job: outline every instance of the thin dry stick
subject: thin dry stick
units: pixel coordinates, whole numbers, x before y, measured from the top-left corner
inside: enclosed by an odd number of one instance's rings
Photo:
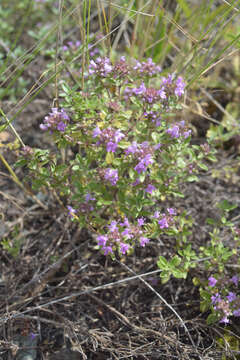
[[[11,113],[20,105],[24,106],[25,105],[24,101],[26,100],[27,103],[28,99],[31,95],[33,96],[39,91],[40,91],[42,87],[46,86],[46,84],[50,81],[52,77],[48,78],[49,79],[44,80],[42,84],[38,85],[39,81],[48,73],[53,69],[51,68],[42,73],[37,81],[28,92],[18,103],[10,112]],[[119,29],[121,25],[119,25],[106,35],[102,38],[98,40],[92,45],[90,46],[88,50],[92,49],[93,48],[101,42],[105,40],[106,38]],[[86,50],[85,50],[80,54],[78,55],[69,62],[69,64],[71,64],[78,60],[78,59],[82,57]],[[63,66],[63,61],[60,61],[57,65],[58,69],[60,69],[59,72],[61,70],[61,66]],[[139,12],[135,11],[131,17],[132,18]],[[147,5],[145,5],[139,10],[141,10]],[[126,21],[130,20],[128,18]]]
[[[226,58],[231,56],[237,52],[239,52],[239,49],[235,49],[228,54],[223,57],[211,65],[201,73],[201,76],[205,75],[206,73],[218,64],[225,60]]]
[[[14,134],[18,140],[22,147],[25,147],[25,145],[22,140],[20,136],[14,127],[11,123],[8,118],[5,114],[1,108],[0,109],[0,116],[1,114],[8,125],[11,129]]]
[[[224,114],[232,121],[234,125],[237,125],[237,122],[229,112],[223,108],[223,107],[219,102],[215,100],[211,94],[203,88],[201,87],[200,86],[200,91],[211,100],[212,103]]]
[[[126,325],[131,328],[135,331],[141,334],[143,333],[146,335],[154,335],[158,337],[163,338],[168,341],[175,342],[176,342],[176,339],[172,339],[172,338],[164,334],[152,329],[141,327],[143,326],[137,326],[129,321],[129,319],[124,315],[117,310],[112,306],[105,303],[104,301],[97,297],[92,294],[88,294],[90,297],[100,304],[106,307],[113,313],[114,313],[123,324]]]
[[[85,295],[100,290],[113,287],[120,284],[125,283],[129,281],[135,280],[140,276],[147,276],[159,273],[163,270],[159,269],[154,271],[139,275],[134,276],[116,281],[117,282],[113,282],[102,285],[97,286],[86,290],[82,290],[63,297],[58,299],[53,300],[46,303],[44,303],[28,309],[18,314],[15,314],[11,315],[11,318],[18,318],[22,316],[23,315],[42,308],[45,308],[53,304],[60,303],[60,302],[68,300],[78,296]],[[28,301],[32,301],[33,300],[30,296],[30,298],[20,301],[11,305],[11,309],[18,305],[19,305]],[[2,322],[3,323],[9,320],[9,317],[2,317],[4,318],[0,318],[0,323]],[[55,263],[51,266],[55,266],[57,263],[62,261],[62,257],[58,262]],[[64,257],[69,255],[70,254],[65,254]],[[71,251],[75,251],[74,249]],[[49,266],[49,268],[47,270],[51,268]],[[34,278],[34,282],[35,284],[35,280]]]
[[[181,103],[182,107],[186,109],[193,114],[197,115],[212,122],[216,124],[221,125],[221,123],[208,115],[205,114],[199,111],[196,111],[191,108],[192,107],[185,105],[187,104]]]
[[[102,21],[101,10],[101,9],[100,5],[99,0],[97,0],[98,16],[99,25],[101,33],[103,34],[104,33],[104,29]],[[107,47],[105,42],[103,39],[103,46],[106,51],[106,49]]]
[[[108,288],[111,288],[117,285],[126,283],[126,282],[138,279],[139,278],[144,276],[148,276],[162,272],[163,271],[159,269],[150,272],[130,277],[113,282],[102,285],[97,286],[89,289],[80,291],[63,297],[58,299],[53,300],[28,309],[18,314],[11,314],[11,316],[5,317],[0,318],[0,324],[4,323],[10,319],[20,318],[23,314],[31,313],[30,312],[44,308],[45,308],[53,304],[59,303],[73,298],[79,296],[83,295],[87,295],[96,291],[101,290]],[[11,305],[11,308],[22,303],[27,301],[31,302],[33,300],[32,298],[28,298]],[[210,259],[212,257],[207,257],[205,258],[201,258],[203,259],[193,261],[193,263],[198,262],[202,262]],[[55,264],[57,264],[62,261],[62,257],[61,259],[51,266],[55,266]],[[69,253],[68,253],[63,256],[69,257]],[[76,250],[75,249],[71,250],[71,253]],[[50,269],[50,267],[46,270]]]
[[[222,0],[222,1],[234,10],[238,12],[240,12],[240,10],[239,9],[235,7],[227,1],[226,0]]]
[[[109,4],[108,2],[108,29],[109,33],[111,31],[112,23],[112,1],[110,0],[108,0]],[[109,39],[108,57],[111,58],[111,37],[107,38]]]
[[[140,47],[140,58],[143,57],[145,51],[146,45],[147,42],[149,38],[149,34],[151,33],[152,28],[152,24],[154,20],[154,17],[152,18],[147,19],[146,30],[144,35],[143,40]],[[157,0],[153,0],[155,1],[150,2],[152,6],[151,5],[150,11],[151,13],[155,13],[155,10],[157,6]]]
[[[136,17],[136,18],[133,31],[131,41],[131,46],[130,51],[132,58],[134,54],[134,48],[136,41],[137,35],[137,31],[139,24],[140,18],[140,14],[138,13]],[[140,8],[142,5],[142,1],[144,0],[139,0],[139,2]]]
[[[136,14],[140,14],[146,16],[153,17],[154,15],[147,13],[141,11],[146,5],[142,7],[141,6],[141,10],[135,10],[131,9],[131,10],[125,8],[125,7],[118,5],[114,3],[112,3],[112,6],[117,8],[122,9],[126,11],[131,12]],[[106,3],[106,1],[107,0],[103,1],[105,0],[102,0],[102,3]]]
[[[126,27],[128,15],[127,11],[124,17],[123,21],[119,30],[112,46],[112,49],[114,52],[119,42],[121,36]],[[128,7],[128,11],[133,5],[135,0],[132,0],[129,5]]]
[[[108,24],[106,16],[105,9],[102,2],[100,1],[101,8],[103,16],[106,32],[106,37],[108,44],[108,51],[111,46],[111,41],[110,36],[111,32],[109,31]]]
[[[183,326],[194,348],[196,348],[196,346],[185,324],[183,320],[173,307],[156,291],[153,287],[140,276],[139,275],[139,279],[152,291],[153,291],[156,296],[172,311],[180,321],[182,326]],[[133,274],[137,275],[136,274],[136,273],[125,264],[117,260],[118,263],[123,267]]]
[[[31,196],[39,206],[45,210],[48,210],[48,207],[41,202],[41,200],[40,200],[33,194],[31,190],[26,188],[21,182],[18,178],[14,171],[13,171],[11,167],[2,155],[0,153],[0,159],[11,175],[11,179],[23,190],[26,194]]]
[[[65,0],[59,0],[58,7],[59,18],[58,19],[58,31],[56,43],[55,60],[54,67],[55,65],[55,102],[54,107],[60,108],[59,107],[59,99],[58,82],[59,72],[57,68],[58,59],[59,55],[59,44],[61,36],[62,30],[62,15],[63,1]]]

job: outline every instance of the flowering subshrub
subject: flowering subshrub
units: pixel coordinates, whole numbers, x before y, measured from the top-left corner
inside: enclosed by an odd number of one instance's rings
[[[136,245],[145,246],[148,242],[164,233],[174,235],[181,233],[179,223],[182,216],[176,209],[166,208],[162,199],[181,195],[179,188],[181,182],[194,180],[198,167],[206,167],[200,162],[204,155],[202,148],[189,145],[191,131],[184,121],[174,121],[174,112],[179,106],[179,101],[184,92],[185,83],[181,77],[175,79],[171,74],[164,78],[161,74],[161,69],[150,59],[144,62],[128,63],[123,56],[114,65],[108,58],[99,57],[90,61],[88,72],[85,75],[85,90],[80,92],[63,84],[64,109],[53,108],[40,126],[41,130],[49,132],[60,149],[78,146],[78,152],[72,156],[68,164],[60,163],[60,154],[51,154],[47,151],[35,150],[30,159],[25,157],[25,162],[33,172],[33,183],[35,187],[50,186],[66,199],[70,217],[84,226],[89,227],[95,232],[98,245],[105,255],[118,253],[121,255],[130,253]]]
[[[99,57],[90,61],[88,70],[85,74],[85,89],[80,91],[77,85],[69,85],[63,82],[62,109],[53,108],[40,125],[41,130],[49,133],[60,150],[50,154],[50,150],[24,149],[24,156],[17,165],[27,165],[31,172],[31,180],[34,188],[47,187],[56,191],[65,204],[70,218],[81,226],[91,230],[102,253],[113,257],[117,254],[121,256],[132,253],[137,245],[142,247],[164,235],[176,238],[177,252],[169,262],[161,255],[158,264],[162,271],[161,276],[163,281],[167,281],[172,275],[178,278],[185,278],[190,268],[196,267],[196,261],[199,257],[187,242],[191,220],[186,217],[186,213],[168,205],[169,201],[173,202],[175,197],[182,197],[181,184],[197,180],[198,171],[207,169],[203,159],[215,160],[208,145],[197,146],[190,144],[191,132],[185,120],[176,120],[176,112],[180,109],[185,87],[185,83],[181,77],[175,78],[173,74],[163,76],[160,68],[151,59],[141,62],[137,61],[127,62],[124,56],[114,63],[105,57]],[[66,161],[62,160],[61,149],[65,149],[65,153],[70,155]],[[202,249],[202,257],[206,255]]]

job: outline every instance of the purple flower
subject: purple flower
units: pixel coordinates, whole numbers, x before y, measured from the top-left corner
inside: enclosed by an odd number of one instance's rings
[[[133,141],[132,143],[125,151],[128,156],[129,153],[133,153],[133,154],[137,152],[138,150],[138,146],[136,142],[137,141]]]
[[[108,239],[106,235],[100,235],[97,237],[98,245],[101,246],[105,246]]]
[[[233,315],[237,317],[240,317],[240,308],[238,309],[233,311]]]
[[[114,135],[115,140],[118,144],[119,141],[122,141],[120,140],[126,136],[119,130],[117,130]]]
[[[159,211],[155,211],[153,217],[157,219],[158,219],[160,215]]]
[[[183,80],[182,77],[178,77],[176,81],[175,95],[179,97],[184,94],[184,89],[186,85]]]
[[[68,115],[67,114],[64,109],[52,108],[52,112],[50,112],[48,116],[45,117],[43,122],[44,123],[40,124],[40,129],[45,131],[49,129],[50,130],[57,130],[63,132],[64,132],[67,125],[66,126],[66,122],[67,122],[70,120]]]
[[[175,125],[173,127],[166,130],[167,133],[173,138],[178,138],[180,135],[179,130],[179,126]]]
[[[171,208],[167,208],[167,212],[171,215],[176,215],[177,214],[176,209]]]
[[[112,142],[108,142],[106,148],[107,152],[113,152],[114,153],[115,152],[117,147],[117,143]]]
[[[136,95],[140,95],[146,92],[146,88],[143,82],[142,83],[139,88],[136,88],[132,89],[132,92]]]
[[[163,87],[159,90],[158,91],[158,95],[159,95],[161,99],[166,99],[167,98],[166,93],[164,87]]]
[[[173,80],[173,77],[170,73],[167,78],[165,77],[162,78],[162,83],[165,85],[171,85]]]
[[[97,126],[93,131],[93,137],[100,137],[100,140],[96,143],[99,144],[103,143],[107,146],[106,147],[107,152],[115,152],[117,147],[118,142],[122,139],[125,135],[118,130],[114,130],[113,128],[109,127],[103,130],[100,130]]]
[[[110,73],[112,72],[113,68],[109,59],[108,58],[104,58],[98,57],[95,61],[91,60],[89,64],[89,73],[90,75],[95,74],[101,77],[105,77]]]
[[[153,163],[153,160],[151,154],[147,154],[143,159],[143,160],[145,164],[145,165],[149,165]]]
[[[152,76],[160,72],[161,72],[161,67],[157,65],[153,62],[151,58],[148,58],[146,62],[142,62],[136,61],[136,63],[134,67],[132,68],[140,74],[150,76]]]
[[[87,193],[85,196],[85,201],[87,202],[92,200],[93,202],[95,200],[95,196],[94,198],[90,193]]]
[[[67,125],[62,121],[60,121],[57,125],[57,130],[61,132],[64,132]]]
[[[191,134],[191,130],[187,130],[189,131],[185,131],[183,134],[183,136],[185,139],[188,138]]]
[[[129,221],[125,216],[124,221],[125,222],[120,223],[120,226],[124,226],[129,227],[130,226]]]
[[[234,275],[231,279],[231,280],[234,284],[236,287],[238,285],[238,281],[239,279],[237,275]]]
[[[105,172],[104,176],[105,180],[108,180],[111,184],[111,185],[115,186],[118,180],[118,171],[117,169],[108,168],[104,170],[106,171]]]
[[[112,232],[116,231],[117,229],[117,221],[112,221],[110,225],[108,225],[109,231]]]
[[[127,237],[125,238],[129,239],[133,238],[133,236],[130,232],[130,229],[129,228],[125,228],[125,229],[121,234],[121,235]]]
[[[132,184],[132,186],[136,186],[140,184],[140,180],[137,178]]]
[[[102,132],[99,127],[96,127],[93,131],[93,135],[92,135],[94,138],[100,135]]]
[[[67,206],[67,207],[69,211],[68,210],[68,215],[72,218],[74,218],[74,214],[76,213],[76,209],[72,208],[71,206]]]
[[[214,277],[210,276],[208,279],[208,286],[213,287],[216,285],[217,281]]]
[[[159,224],[161,229],[168,228],[169,226],[169,225],[165,216],[161,219],[159,221],[158,219],[158,224]]]
[[[105,248],[105,246],[101,249],[104,251],[104,255],[108,255],[108,254],[113,252],[112,247],[110,246],[106,246]]]
[[[217,294],[211,296],[211,300],[213,305],[214,305],[219,302],[221,301],[221,297],[220,297],[219,293],[215,293]]]
[[[229,320],[226,314],[220,321],[220,323],[225,323],[225,324],[229,323]]]
[[[228,296],[225,298],[227,298],[229,302],[231,302],[235,300],[236,300],[237,297],[235,293],[233,292],[229,292]]]
[[[157,150],[161,148],[162,144],[161,143],[157,143],[159,144],[154,145],[154,150]]]
[[[45,124],[40,124],[39,126],[41,130],[45,131],[48,130],[49,127]]]
[[[149,183],[146,189],[145,187],[145,192],[152,194],[153,191],[156,190],[156,187],[150,184]]]
[[[120,250],[122,254],[124,254],[128,251],[129,247],[129,245],[124,243],[120,243]]]
[[[145,223],[145,219],[142,217],[137,220],[139,226],[143,226]]]
[[[140,237],[140,245],[143,247],[145,247],[145,243],[146,244],[151,240],[148,238],[144,237]]]
[[[139,174],[146,171],[147,168],[146,167],[144,161],[140,161],[134,168],[134,170],[138,172],[138,174]]]

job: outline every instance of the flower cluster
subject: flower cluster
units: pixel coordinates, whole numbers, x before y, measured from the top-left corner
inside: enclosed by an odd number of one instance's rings
[[[181,137],[185,138],[189,133],[184,122],[178,122],[173,125],[169,125],[164,114],[165,106],[168,102],[168,97],[173,96],[169,101],[174,106],[178,100],[178,96],[184,91],[184,83],[181,78],[174,79],[173,77],[161,78],[158,88],[153,87],[150,79],[161,72],[161,68],[155,64],[150,58],[142,62],[128,63],[124,56],[113,64],[108,57],[99,57],[90,60],[85,91],[76,93],[72,100],[66,97],[66,104],[74,114],[74,124],[70,124],[69,118],[64,109],[53,109],[40,126],[42,130],[59,131],[62,138],[69,143],[79,145],[79,152],[70,164],[74,183],[71,188],[71,177],[69,181],[70,189],[69,193],[79,185],[80,191],[92,190],[98,196],[98,200],[90,193],[73,208],[68,206],[69,216],[88,226],[88,219],[93,227],[101,232],[106,226],[106,220],[110,222],[119,210],[123,212],[122,216],[127,215],[130,220],[125,220],[125,224],[112,222],[107,234],[99,235],[98,242],[106,255],[116,250],[123,254],[127,253],[137,241],[142,247],[149,243],[149,238],[157,236],[152,231],[144,232],[141,223],[144,221],[139,219],[136,226],[128,223],[142,215],[147,217],[149,225],[153,224],[159,235],[164,231],[175,230],[176,218],[176,209],[169,208],[164,212],[157,211],[159,203],[158,196],[160,192],[164,196],[165,188],[174,192],[176,187],[166,169],[173,164],[165,155],[171,146],[171,156],[179,156],[179,141],[176,145],[175,138]],[[80,42],[68,42],[66,50],[72,51],[81,46]],[[71,194],[74,205],[79,197]],[[182,168],[179,177],[185,177],[185,173]],[[105,208],[101,209],[102,204],[111,204]],[[187,142],[182,141],[183,146],[187,147]],[[101,116],[101,108],[106,116]],[[154,217],[152,211],[153,205],[155,210]],[[186,169],[189,164],[190,159],[186,164]],[[126,103],[125,98],[131,99]],[[161,161],[163,166],[158,166]],[[123,213],[126,208],[128,213]],[[95,89],[97,83],[97,95]],[[112,214],[108,211],[112,208]]]
[[[118,62],[113,65],[108,57],[103,58],[99,57],[94,61],[90,61],[89,70],[89,75],[95,74],[101,77],[105,77],[110,74],[115,78],[120,78],[124,77],[129,74],[137,75],[139,77],[151,77],[160,73],[161,71],[161,67],[157,65],[153,62],[150,57],[146,62],[140,62],[138,61],[133,65],[128,64],[125,57],[123,55]]]
[[[124,135],[120,130],[116,130],[110,127],[103,130],[99,130],[101,129],[98,127],[96,127],[93,131],[93,138],[99,138],[99,140],[97,143],[97,145],[101,144],[105,144],[107,152],[115,152],[117,148],[117,146],[120,141],[124,136]]]
[[[167,133],[173,138],[178,138],[182,136],[183,137],[186,139],[187,138],[191,135],[191,130],[187,130],[185,123],[185,121],[184,120],[175,124],[171,127],[166,130],[166,134]]]
[[[159,112],[155,111],[151,111],[153,110],[145,112],[144,113],[144,117],[150,121],[155,124],[156,128],[157,127],[161,126],[161,118],[159,114]]]
[[[150,240],[145,235],[143,226],[145,223],[145,219],[141,218],[137,219],[137,224],[130,224],[129,220],[125,217],[123,222],[113,221],[108,226],[108,230],[107,234],[98,236],[97,239],[98,244],[105,255],[112,253],[117,250],[118,250],[120,254],[126,254],[132,247],[131,240],[139,242],[140,246],[144,247]]]
[[[174,216],[178,215],[177,214],[176,210],[173,208],[167,208],[167,214],[165,213],[160,214],[159,211],[156,211],[153,216],[153,218],[157,219],[157,221],[161,230],[162,229],[168,228],[173,225],[174,221]]]
[[[77,40],[79,41],[74,42],[72,41],[68,41],[66,46],[65,44],[62,48],[63,51],[65,52],[70,50],[72,51],[76,51],[81,45],[81,41]]]
[[[68,206],[67,205],[68,210],[68,214],[72,220],[76,215],[76,209],[72,208],[74,207]]]
[[[119,178],[118,175],[118,171],[117,169],[109,168],[104,169],[100,168],[102,169],[98,169],[98,172],[101,179],[107,183],[109,183],[113,186],[115,186],[116,185]]]
[[[153,164],[154,160],[153,161],[154,147],[150,146],[148,142],[147,141],[140,144],[139,144],[135,141],[133,141],[131,145],[125,150],[125,154],[127,155],[131,154],[133,158],[137,159],[138,163],[137,164],[134,168],[135,171],[139,174],[146,171],[149,165]]]
[[[78,210],[77,210],[71,206],[67,206],[68,210],[68,215],[69,215],[71,219],[77,218],[77,214],[80,212],[81,213],[88,213],[93,211],[94,209],[94,201],[96,200],[95,197],[88,192],[84,197],[84,201],[80,202],[78,206]]]
[[[133,96],[136,96],[140,98],[145,102],[149,104],[152,104],[157,102],[161,102],[161,100],[166,99],[166,95],[164,89],[165,88],[156,89],[152,87],[147,88],[144,83],[143,81],[140,86],[135,88],[126,87],[124,92],[126,100]]]
[[[141,62],[137,61],[135,66],[133,68],[137,73],[143,76],[153,76],[160,73],[162,71],[161,67],[157,65],[153,62],[151,58],[148,58],[146,62]]]
[[[211,303],[215,311],[219,314],[220,318],[220,322],[225,324],[229,323],[229,317],[232,316],[240,317],[240,297],[237,296],[236,292],[232,291],[227,291],[221,287],[221,281],[218,281],[215,277],[211,276],[208,279],[208,285],[214,292],[211,298]],[[237,274],[230,279],[230,283],[234,284],[237,288],[239,280]]]
[[[93,60],[90,61],[89,68],[89,73],[90,75],[95,74],[99,76],[104,78],[113,71],[113,67],[109,59],[110,58],[104,57],[106,58],[98,57],[95,61]]]
[[[52,130],[50,131],[57,130],[61,132],[64,132],[70,119],[64,109],[52,108],[52,112],[50,112],[48,116],[45,117],[43,122],[44,123],[40,124],[40,129],[45,131],[48,130]]]
[[[126,100],[133,96],[139,97],[148,104],[153,104],[158,102],[162,103],[166,106],[170,96],[180,97],[184,94],[185,84],[180,76],[174,82],[172,75],[170,75],[166,78],[162,78],[162,83],[159,89],[154,88],[145,86],[144,82],[141,83],[139,87],[134,88],[130,87],[126,87],[124,92]]]
[[[124,77],[129,74],[130,70],[130,68],[127,62],[125,57],[123,56],[122,56],[119,61],[115,63],[113,70],[113,77],[115,78],[120,77],[118,78]]]
[[[186,85],[182,77],[178,77],[174,82],[174,78],[172,74],[169,74],[168,77],[163,77],[162,80],[162,85],[164,88],[165,92],[167,96],[174,95],[179,97],[183,95],[184,94],[184,90]]]

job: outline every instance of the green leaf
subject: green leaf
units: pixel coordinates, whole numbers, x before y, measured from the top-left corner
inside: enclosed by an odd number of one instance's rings
[[[110,152],[108,152],[106,156],[106,160],[107,164],[112,164],[114,160],[114,153]]]
[[[181,258],[177,255],[175,255],[172,259],[171,258],[170,265],[175,267],[179,266],[181,262]]]
[[[207,218],[206,220],[207,224],[211,225],[215,225],[216,224],[216,220],[215,220],[211,218]]]
[[[189,18],[192,14],[192,12],[190,8],[187,3],[187,1],[183,0],[177,0],[178,3],[180,7],[183,11],[186,17]]]
[[[204,164],[202,163],[198,163],[198,167],[202,169],[203,170],[208,171],[208,167]]]
[[[237,206],[237,205],[229,203],[227,200],[224,200],[220,202],[217,205],[218,208],[220,209],[228,212],[238,207]]]
[[[211,295],[208,291],[201,289],[200,292],[200,294],[202,298],[210,303],[211,299]]]
[[[169,268],[168,262],[163,256],[159,256],[159,260],[158,260],[157,264],[159,268],[165,270]]]
[[[78,166],[80,165],[74,165],[72,168],[73,171],[78,171],[80,167]]]
[[[209,308],[209,302],[207,301],[202,301],[200,304],[200,311],[202,312],[206,312]]]
[[[187,271],[185,271],[181,269],[176,269],[172,271],[173,276],[176,278],[182,278],[186,279],[187,275]]]
[[[194,182],[199,180],[197,176],[196,175],[192,175],[186,178],[188,179],[185,179],[189,182]]]
[[[135,177],[135,173],[133,169],[131,168],[129,168],[128,173],[131,180],[133,180]]]
[[[177,162],[177,166],[181,168],[185,168],[186,164],[186,163],[183,158],[179,157],[181,158],[178,158]]]
[[[160,274],[160,276],[162,284],[163,284],[169,281],[170,277],[170,275],[169,271],[162,271]]]
[[[207,321],[206,319],[208,325],[210,325],[218,321],[219,320],[218,317],[217,313],[213,313],[211,314],[207,317]]]

